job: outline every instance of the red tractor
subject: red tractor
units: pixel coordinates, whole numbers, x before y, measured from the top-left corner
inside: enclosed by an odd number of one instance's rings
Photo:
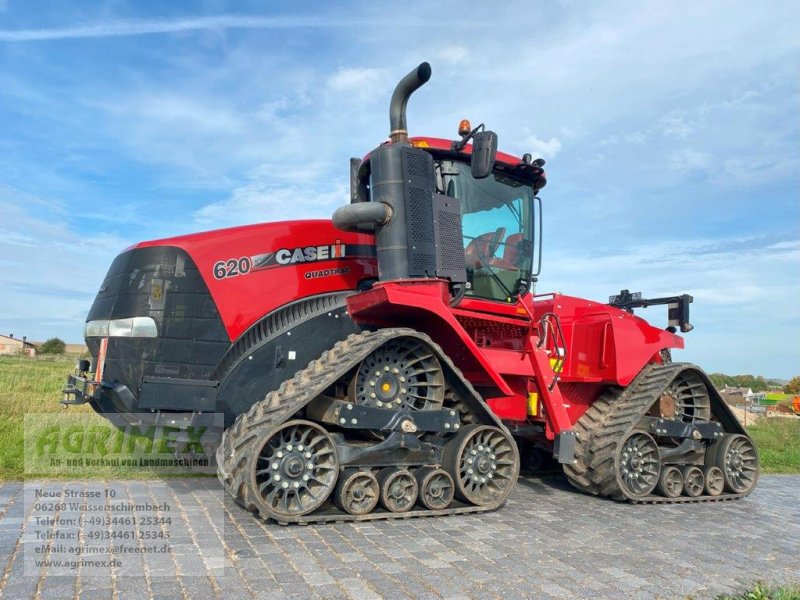
[[[430,78],[430,66],[425,62],[400,81],[390,103],[390,138],[362,160],[351,160],[351,203],[336,210],[332,219],[266,223],[145,242],[129,248],[115,259],[88,315],[84,337],[95,360],[68,379],[65,402],[89,402],[96,411],[113,418],[189,424],[200,414],[223,413],[226,427],[217,454],[220,481],[238,503],[257,514],[281,523],[402,517],[484,511],[500,507],[515,485],[521,466],[545,452],[561,463],[571,484],[588,493],[633,502],[679,502],[737,498],[747,495],[757,483],[759,464],[756,447],[699,367],[670,360],[670,349],[685,346],[677,331],[689,332],[689,295],[647,300],[626,290],[606,303],[555,294],[535,295],[532,290],[541,264],[541,203],[537,194],[545,185],[544,160],[498,153],[496,134],[462,120],[458,139],[408,138],[405,111],[409,96]],[[635,307],[668,304],[668,327],[655,327],[632,313]]]

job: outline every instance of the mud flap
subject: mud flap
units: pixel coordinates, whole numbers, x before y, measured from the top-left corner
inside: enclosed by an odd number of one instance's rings
[[[559,433],[554,440],[553,456],[556,461],[562,464],[571,464],[575,462],[576,438],[576,433],[570,430]]]

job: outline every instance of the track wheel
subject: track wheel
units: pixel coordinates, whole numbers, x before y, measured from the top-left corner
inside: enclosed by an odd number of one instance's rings
[[[630,497],[635,498],[646,496],[650,494],[658,483],[660,474],[660,459],[658,447],[653,437],[644,432],[634,432],[625,439],[618,452],[617,463],[617,477],[622,488]]]
[[[293,420],[281,424],[265,437],[251,471],[251,480],[257,502],[263,513],[277,520],[305,515],[312,512],[322,505],[334,489],[338,472],[338,461],[333,440],[323,428],[309,421]]]
[[[419,486],[419,500],[422,505],[431,510],[440,510],[448,507],[454,498],[454,483],[452,477],[444,470],[440,468],[428,467],[419,468],[415,473],[415,477]]]
[[[720,467],[723,472],[725,490],[736,494],[746,493],[752,490],[756,483],[759,475],[759,459],[757,451],[751,439],[744,434],[727,434],[712,444],[706,452],[706,464]]]
[[[517,480],[520,466],[519,455],[515,441],[502,429],[493,426],[476,424],[464,427],[445,447],[443,455],[443,467],[454,479],[456,496],[468,502],[480,506],[499,505],[508,496]]]
[[[705,492],[710,496],[718,496],[723,492],[724,486],[724,476],[721,469],[716,466],[707,466],[702,470],[705,478]]]
[[[662,470],[657,487],[657,490],[659,494],[668,498],[675,498],[681,495],[684,486],[683,475],[680,469],[675,466],[665,466]]]
[[[702,470],[696,466],[686,466],[682,468],[684,482],[683,491],[684,494],[689,497],[696,497],[701,496],[705,488],[705,478]]]
[[[359,516],[370,513],[377,505],[380,493],[378,480],[372,472],[355,469],[347,469],[340,476],[334,495],[334,503],[342,510],[350,514]]]
[[[382,506],[391,512],[400,513],[409,511],[417,501],[419,489],[416,478],[405,468],[387,467],[379,471],[377,478],[380,486],[380,499]]]

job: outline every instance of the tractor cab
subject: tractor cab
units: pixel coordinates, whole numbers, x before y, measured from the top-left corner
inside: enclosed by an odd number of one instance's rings
[[[542,238],[535,233],[536,224],[541,221],[540,206],[535,189],[530,181],[512,176],[497,168],[485,178],[474,178],[469,163],[451,158],[443,157],[433,160],[438,191],[458,201],[460,210],[467,282],[465,295],[506,302],[527,291],[538,274],[538,266],[534,270],[534,247]]]
[[[455,200],[461,222],[460,247],[464,254],[465,277],[463,295],[508,303],[529,290],[539,273],[541,262],[541,203],[537,193],[546,183],[542,158],[533,162],[528,154],[521,159],[498,151],[490,152],[490,162],[477,169],[473,166],[474,146],[463,142],[473,134],[467,121],[463,121],[460,128],[461,140],[453,141],[439,138],[417,137],[407,140],[412,149],[426,151],[431,157],[431,175],[434,200],[446,198]],[[371,170],[372,154],[362,160],[352,159],[353,202],[382,201],[372,193],[376,186]],[[437,243],[436,253],[441,253],[441,244]]]

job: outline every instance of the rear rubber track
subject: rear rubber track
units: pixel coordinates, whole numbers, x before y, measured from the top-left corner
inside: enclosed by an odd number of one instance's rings
[[[692,366],[685,363],[672,363],[663,365],[648,364],[627,388],[613,388],[602,395],[586,412],[576,424],[577,444],[574,463],[563,468],[571,485],[587,493],[633,503],[666,504],[712,502],[738,499],[747,496],[750,492],[739,494],[725,492],[717,496],[702,495],[697,497],[686,497],[668,498],[656,495],[633,497],[626,493],[619,484],[615,462],[620,444],[635,427],[641,418],[681,371]]]
[[[252,496],[254,492],[248,479],[248,464],[258,449],[258,442],[316,398],[375,349],[395,337],[412,336],[423,340],[437,355],[445,371],[458,378],[464,392],[485,409],[485,422],[505,429],[504,425],[493,415],[478,393],[438,345],[426,335],[412,329],[392,328],[354,334],[339,342],[290,378],[236,419],[233,425],[225,431],[216,455],[218,467],[218,477],[225,488],[240,506],[266,520],[273,518],[260,512],[257,503]],[[326,506],[311,514],[278,521],[279,524],[354,521],[409,518],[487,512],[499,508],[504,502],[482,506],[471,505],[455,500],[448,509],[432,510],[417,506],[404,514],[377,510],[365,515],[351,515]],[[465,411],[467,403],[462,399],[458,403],[459,412]]]

